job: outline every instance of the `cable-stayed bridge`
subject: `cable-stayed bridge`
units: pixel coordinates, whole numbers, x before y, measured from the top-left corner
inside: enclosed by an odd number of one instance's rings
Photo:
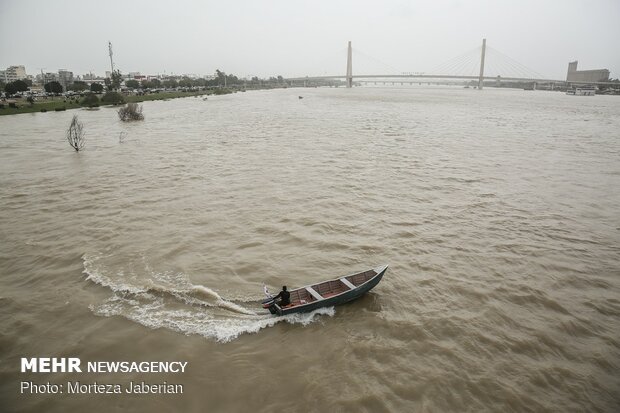
[[[428,72],[399,72],[395,69],[388,66],[387,70],[377,73],[362,72],[358,74],[353,72],[353,50],[350,41],[348,42],[346,72],[342,74],[298,77],[285,79],[292,82],[305,82],[319,80],[346,80],[346,87],[353,87],[353,81],[367,83],[379,80],[385,82],[388,78],[393,82],[405,82],[405,79],[410,79],[410,84],[414,80],[462,80],[477,81],[477,88],[482,89],[485,81],[503,82],[520,82],[556,84],[565,84],[567,80],[551,79],[529,68],[486,44],[486,39],[482,39],[482,45],[450,60],[434,68]],[[355,49],[356,57],[364,54]],[[377,60],[365,55],[366,58]],[[597,82],[603,85],[607,82]],[[570,82],[576,84],[579,82]]]

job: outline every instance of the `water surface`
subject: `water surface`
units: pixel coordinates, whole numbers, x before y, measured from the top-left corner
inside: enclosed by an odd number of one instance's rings
[[[415,87],[409,88],[293,89],[144,103],[145,122],[121,123],[112,108],[0,117],[0,404],[10,411],[246,411],[249,405],[259,411],[366,412],[397,411],[619,411],[620,399],[620,100],[612,96],[578,97],[557,93],[508,90]],[[277,319],[265,314],[255,301],[262,296],[262,285],[295,287],[385,264],[391,264],[385,278],[373,292],[350,305]],[[19,375],[19,358],[39,355],[80,357],[84,360],[183,360],[189,363],[184,375]],[[181,382],[186,386],[184,396],[87,396],[19,395],[19,380],[127,382],[134,380]],[[73,153],[63,134],[75,113],[85,125],[87,142],[84,152]]]

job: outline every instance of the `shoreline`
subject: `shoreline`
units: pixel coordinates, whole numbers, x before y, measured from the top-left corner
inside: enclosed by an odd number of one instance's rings
[[[26,102],[24,98],[20,98],[17,108],[5,107],[0,110],[0,116],[15,115],[31,113],[40,113],[62,111],[85,108],[86,109],[92,108],[88,105],[81,104],[82,96],[78,101],[62,98],[38,101],[31,105]],[[228,88],[228,89],[193,91],[186,92],[178,91],[161,92],[141,95],[124,95],[125,103],[123,104],[100,104],[94,108],[121,106],[128,103],[139,103],[147,101],[174,99],[180,98],[231,94],[239,92],[244,92],[248,90],[266,90],[271,88],[253,89],[248,89]]]

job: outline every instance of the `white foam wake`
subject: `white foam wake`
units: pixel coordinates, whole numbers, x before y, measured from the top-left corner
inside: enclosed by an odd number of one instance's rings
[[[141,277],[130,271],[108,272],[102,256],[83,256],[85,278],[112,291],[113,295],[102,303],[90,305],[90,309],[97,315],[109,317],[114,316],[121,316],[152,329],[165,328],[188,335],[199,335],[224,343],[231,341],[244,334],[252,334],[281,322],[306,325],[316,321],[320,315],[334,316],[335,311],[333,307],[319,309],[309,313],[295,314],[279,317],[268,314],[259,314],[236,303],[225,299],[217,292],[206,286],[192,284],[185,275],[168,273],[158,274],[149,269],[150,278]]]
[[[309,313],[295,314],[279,317],[270,315],[250,316],[240,315],[236,317],[216,317],[206,312],[195,311],[184,309],[169,309],[159,301],[148,304],[136,304],[122,298],[115,297],[98,306],[91,306],[91,309],[95,314],[108,317],[113,316],[121,316],[152,329],[165,328],[188,335],[198,335],[224,343],[229,342],[244,334],[254,334],[265,328],[271,327],[280,322],[287,322],[293,324],[307,325],[318,320],[317,316],[324,315],[332,316],[336,313],[333,307],[319,309]]]

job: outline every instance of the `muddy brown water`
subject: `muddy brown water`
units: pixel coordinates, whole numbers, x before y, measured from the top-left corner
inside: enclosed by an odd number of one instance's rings
[[[112,108],[0,117],[0,401],[1,411],[175,411],[198,412],[274,411],[307,412],[620,411],[620,99],[612,96],[578,97],[558,93],[509,90],[414,87],[410,88],[290,89],[144,103],[145,121],[122,124]],[[281,285],[300,286],[381,265],[391,265],[384,279],[373,291],[352,304],[278,319],[266,314],[258,304],[264,282],[275,292]],[[185,374],[143,373],[19,373],[21,357],[78,357],[83,361],[188,361]],[[127,383],[131,381],[183,383],[182,395],[20,394],[20,381]],[[78,114],[87,131],[85,151],[73,153],[63,136],[73,114]]]

